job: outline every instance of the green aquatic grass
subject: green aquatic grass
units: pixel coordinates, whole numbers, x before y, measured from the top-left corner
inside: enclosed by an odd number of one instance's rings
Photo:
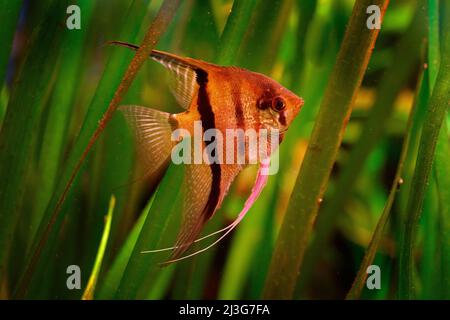
[[[37,236],[36,246],[23,277],[17,293],[19,297],[25,295],[31,279],[33,270],[40,257],[41,253],[44,248],[52,228],[53,222],[63,217],[59,214],[64,200],[88,152],[110,118],[129,87],[139,68],[145,61],[151,50],[155,45],[158,39],[169,23],[178,5],[178,1],[164,1],[160,13],[156,18],[146,35],[140,49],[129,66],[123,58],[125,53],[114,53],[106,67],[106,72],[112,75],[104,74],[104,81],[100,84],[85,120],[83,128],[69,157],[68,164],[65,168],[63,176],[49,205]],[[130,7],[129,14],[134,18],[145,13],[145,2],[138,1]],[[123,35],[129,37],[137,34],[140,18],[136,23],[134,19],[124,28]]]
[[[152,205],[154,197],[152,198],[144,209],[138,220],[136,222],[119,252],[110,267],[103,279],[102,285],[99,289],[97,297],[101,299],[112,299],[114,296],[121,279],[124,271],[130,258],[133,248],[141,231],[149,211]]]
[[[270,74],[273,64],[275,60],[278,47],[281,41],[283,31],[288,21],[287,17],[294,1],[290,0],[276,0],[269,3],[263,1],[259,1],[254,10],[252,22],[244,40],[243,44],[239,52],[238,60],[241,65],[252,70],[258,70],[263,73]]]
[[[363,290],[367,276],[367,268],[372,265],[376,254],[385,231],[398,190],[404,182],[403,179],[403,170],[410,146],[411,132],[414,128],[414,124],[417,119],[418,110],[424,109],[428,96],[426,91],[427,86],[422,83],[428,81],[428,72],[424,78],[422,75],[419,87],[420,89],[415,102],[409,116],[408,123],[396,172],[389,194],[387,201],[382,214],[379,219],[377,225],[360,266],[351,288],[347,294],[346,299],[359,299]]]
[[[449,275],[446,270],[449,262],[449,221],[450,199],[449,194],[450,182],[448,172],[448,165],[444,162],[450,157],[450,153],[448,139],[449,136],[447,124],[444,119],[437,143],[434,164],[434,173],[433,177],[436,183],[438,202],[438,208],[437,218],[439,226],[437,232],[438,253],[440,258],[439,277],[434,272],[436,287],[442,287],[441,293],[434,296],[443,299],[449,299],[450,295],[449,285],[450,285]],[[439,9],[438,2],[430,1],[428,8],[429,12],[429,56],[430,64],[429,68],[432,75],[432,86],[434,86],[436,79],[440,62],[439,41]]]
[[[291,199],[290,205],[288,209],[280,231],[266,282],[264,298],[291,298],[294,290],[298,274],[316,215],[342,138],[343,131],[350,115],[352,104],[365,72],[378,31],[369,30],[363,27],[366,20],[363,10],[370,3],[362,1],[356,3],[343,42],[322,103],[305,157]],[[387,1],[376,2],[384,11],[387,5]],[[356,53],[354,48],[359,48]]]
[[[427,235],[423,240],[422,246],[423,256],[418,267],[421,271],[415,279],[420,278],[417,294],[418,297],[422,297],[439,298],[442,294],[439,282],[439,277],[435,276],[442,273],[441,266],[441,245],[438,241],[439,205],[437,183],[435,174],[431,174],[428,187],[425,193],[423,207],[422,211],[423,217],[421,225],[423,233]],[[429,40],[428,53],[430,81],[428,99],[432,93],[432,89],[435,83],[440,63],[439,42],[439,2],[429,0],[427,8],[429,13],[428,24],[428,38]]]
[[[6,265],[12,245],[13,235],[21,211],[19,205],[22,201],[27,179],[28,160],[31,154],[34,133],[41,114],[44,107],[43,103],[53,70],[53,66],[48,64],[48,59],[56,61],[60,44],[61,29],[57,27],[59,21],[52,13],[64,7],[65,1],[48,1],[42,4],[44,10],[36,15],[36,20],[40,22],[40,27],[33,32],[32,38],[18,76],[21,80],[12,90],[4,120],[2,126],[0,136],[0,175],[2,182],[0,190],[0,286],[6,279]]]
[[[421,213],[427,185],[431,174],[434,155],[439,134],[449,106],[450,96],[450,25],[449,20],[450,8],[441,2],[443,9],[443,27],[441,31],[440,50],[441,58],[439,69],[436,80],[429,102],[420,140],[416,166],[412,183],[407,209],[406,227],[401,244],[400,251],[399,297],[404,298],[414,298],[416,293],[416,289],[414,277],[415,263],[413,254],[415,245],[417,226]]]
[[[221,65],[230,65],[235,61],[238,51],[248,27],[249,22],[257,1],[255,0],[238,0],[233,2],[233,6],[224,29],[220,40],[219,55],[216,62]]]
[[[177,1],[111,0],[107,7],[100,1],[78,0],[82,15],[82,30],[67,30],[64,26],[66,3],[52,0],[22,2],[0,0],[1,31],[0,76],[8,68],[9,81],[1,84],[0,123],[4,117],[0,137],[0,173],[5,185],[0,185],[0,246],[1,279],[0,298],[79,299],[90,286],[89,276],[95,268],[96,289],[90,299],[197,299],[208,298],[257,299],[263,297],[326,298],[352,298],[375,299],[396,298],[399,292],[399,260],[405,249],[398,247],[405,232],[408,201],[420,194],[424,203],[414,248],[414,276],[412,280],[418,299],[449,298],[449,249],[448,114],[439,133],[427,189],[420,191],[412,183],[414,171],[425,167],[417,161],[420,139],[441,59],[447,61],[448,54],[439,52],[446,5],[444,0],[428,0],[425,8],[413,0],[390,2],[367,68],[358,59],[369,51],[355,45],[365,27],[365,1],[244,0],[181,1],[156,45],[158,49],[219,64],[234,65],[265,73],[305,99],[305,104],[280,145],[280,173],[270,177],[268,185],[242,223],[226,239],[206,253],[162,269],[158,265],[170,253],[140,254],[144,250],[172,246],[179,229],[182,169],[172,165],[158,187],[147,185],[135,157],[132,134],[119,112],[100,130],[98,126],[135,53],[104,44],[111,39],[140,43],[160,8]],[[137,104],[170,112],[181,112],[169,91],[162,66],[143,58],[143,65],[119,104]],[[244,171],[233,186],[216,216],[205,226],[204,235],[226,226],[239,212],[254,183],[254,167]],[[364,268],[370,263],[379,265],[382,271],[382,290],[366,290]],[[104,217],[112,193],[117,197],[107,245],[98,250],[105,228]],[[67,265],[80,265],[82,290],[66,290]],[[350,37],[344,37],[355,2],[360,7],[362,27]],[[283,282],[276,290],[266,285],[280,275],[293,276],[300,269],[299,281]],[[306,252],[293,246],[288,250],[276,237],[309,247],[299,269],[298,258]],[[344,124],[344,111],[351,104],[354,108],[343,135],[329,134]],[[352,66],[337,56],[340,47],[350,49]],[[317,210],[319,216],[313,228],[296,217],[312,218]],[[303,167],[316,168],[314,178],[302,169],[295,187],[295,180],[303,161]],[[421,89],[416,93],[417,73],[425,68]],[[319,141],[317,133],[310,137],[314,127],[328,134]],[[321,206],[312,201],[326,188]],[[95,130],[101,133],[94,145],[88,144]],[[417,7],[425,10],[420,17],[412,18]],[[426,64],[418,63],[421,53],[427,53]],[[428,43],[420,40],[428,25]],[[289,219],[296,232],[286,232]],[[328,154],[319,161],[311,153]],[[333,113],[331,125],[323,114]],[[95,258],[102,252],[101,269]],[[393,185],[401,178],[404,183],[394,189]],[[348,81],[363,78],[361,85]],[[319,260],[309,251],[320,252]],[[338,79],[338,87],[328,87]],[[325,245],[315,245],[326,237]],[[201,249],[206,242],[191,249]],[[308,155],[303,155],[309,142]]]
[[[51,103],[58,107],[51,108],[48,112],[43,135],[42,140],[43,141],[39,158],[38,168],[39,176],[37,184],[40,185],[34,200],[33,216],[31,223],[30,238],[32,239],[38,227],[56,183],[65,144],[67,144],[66,133],[68,129],[69,119],[72,113],[72,106],[75,96],[77,86],[76,82],[79,76],[79,72],[81,65],[81,57],[87,32],[87,27],[78,31],[73,32],[70,30],[66,29],[61,46],[62,47],[58,63],[59,67],[59,71],[52,94]],[[88,23],[92,14],[95,4],[91,1],[80,1],[78,4],[83,12],[84,23]]]
[[[337,178],[334,188],[335,192],[331,194],[319,212],[315,236],[306,254],[306,262],[302,271],[304,275],[298,290],[301,291],[316,266],[320,253],[326,245],[340,215],[335,212],[345,212],[345,207],[352,194],[352,190],[357,182],[360,174],[363,170],[367,160],[373,150],[383,137],[389,119],[393,113],[395,100],[408,79],[413,75],[419,60],[420,51],[425,40],[425,8],[422,2],[417,4],[416,13],[403,37],[397,45],[390,67],[381,77],[376,101],[369,113],[356,143],[350,152],[344,168]],[[403,52],[410,52],[406,57]]]

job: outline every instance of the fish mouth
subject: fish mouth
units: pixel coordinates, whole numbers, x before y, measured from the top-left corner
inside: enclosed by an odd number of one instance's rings
[[[278,127],[279,128],[274,128],[271,130],[275,130],[280,134],[285,133],[289,128],[290,127],[286,127],[282,128]]]
[[[299,107],[302,107],[304,104],[304,99],[300,97],[299,98]]]
[[[275,131],[278,134],[282,134],[286,132],[289,128],[290,127],[280,128],[279,126],[275,126],[272,124],[264,124],[263,127],[265,129],[271,134],[275,134]]]
[[[272,135],[276,135],[274,134],[279,135],[283,134],[289,129],[287,128],[281,129],[277,128],[271,128],[273,129],[269,130],[269,134]]]

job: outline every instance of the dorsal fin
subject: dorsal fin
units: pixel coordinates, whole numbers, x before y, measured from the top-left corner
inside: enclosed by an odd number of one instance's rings
[[[187,58],[183,58],[173,54],[157,50],[152,50],[151,58],[161,64],[169,70],[173,78],[172,92],[174,95],[177,101],[184,109],[188,109],[195,93],[198,88],[197,81],[197,75],[200,70],[204,72],[202,62]],[[136,51],[140,47],[129,43],[118,41],[113,41],[109,43],[112,44],[126,47]]]
[[[153,50],[151,55],[152,59],[160,63],[168,69],[173,77],[172,91],[177,101],[184,109],[188,109],[195,93],[198,87],[196,79],[197,79],[197,71],[201,68],[195,66],[183,59],[174,55],[159,51]]]

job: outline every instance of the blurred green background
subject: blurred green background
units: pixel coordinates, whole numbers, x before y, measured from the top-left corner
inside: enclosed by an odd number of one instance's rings
[[[181,55],[226,65],[235,65],[268,75],[303,98],[305,104],[280,147],[280,173],[269,178],[269,183],[242,223],[221,243],[202,255],[162,268],[157,265],[167,259],[167,253],[143,255],[139,251],[172,246],[178,233],[182,167],[171,166],[156,190],[143,179],[136,160],[132,135],[121,114],[115,113],[83,163],[55,221],[50,217],[55,200],[62,192],[74,162],[81,153],[116,90],[133,55],[131,51],[106,45],[107,41],[118,40],[139,44],[163,2],[159,0],[56,0],[0,0],[0,80],[0,298],[114,299],[258,299],[262,297],[271,260],[282,221],[289,206],[295,183],[334,66],[343,62],[337,59],[355,0],[187,0],[181,2],[167,30],[163,32],[155,48]],[[448,116],[444,115],[434,157],[424,193],[412,188],[421,139],[429,137],[424,132],[433,89],[440,82],[448,89],[449,76],[436,79],[440,63],[449,59],[444,43],[449,31],[444,21],[450,19],[447,1],[396,0],[390,2],[351,114],[308,244],[292,299],[344,299],[348,294],[371,240],[374,263],[381,268],[381,289],[354,291],[349,297],[371,299],[394,299],[402,296],[402,277],[406,276],[400,256],[412,248],[414,297],[420,299],[450,299],[450,190]],[[148,59],[120,103],[141,105],[174,113],[182,111],[170,93],[164,68]],[[220,210],[204,229],[205,234],[217,230],[231,222],[242,207],[254,183],[256,167],[249,167],[240,174]],[[81,9],[81,30],[66,29],[67,7],[76,3]],[[66,285],[68,265],[78,265],[81,270],[81,290],[69,290]],[[419,222],[409,217],[408,203],[418,196],[424,200]],[[418,224],[418,233],[412,246],[402,243],[405,235]],[[53,225],[46,241],[42,242],[45,226]],[[449,101],[448,90],[441,89],[443,101]],[[383,232],[382,212],[389,218]],[[373,236],[378,223],[381,227],[380,234]],[[398,184],[390,191],[396,175]],[[109,207],[111,222],[105,219]],[[390,200],[393,208],[384,210]],[[115,206],[110,203],[114,194]]]

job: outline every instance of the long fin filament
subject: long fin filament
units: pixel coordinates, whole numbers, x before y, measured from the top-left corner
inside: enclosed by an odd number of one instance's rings
[[[202,241],[217,234],[219,234],[227,230],[233,226],[234,222],[221,229],[195,240],[193,243],[197,243]],[[177,246],[174,246],[160,249],[150,250],[141,251],[140,254],[155,253],[160,252],[173,250],[180,247],[182,247],[185,245],[181,245]]]
[[[243,208],[236,219],[231,224],[226,227],[196,240],[194,242],[199,242],[214,235],[226,231],[223,235],[211,244],[204,248],[179,258],[166,261],[167,262],[160,263],[161,266],[165,266],[172,263],[187,259],[206,251],[211,248],[217,244],[222,240],[240,223],[254,203],[257,199],[264,188],[267,182],[268,178],[268,169],[270,165],[270,162],[262,162],[259,168],[255,184],[250,195],[246,201]],[[142,253],[152,253],[172,250],[182,246],[183,245],[168,248],[145,251],[140,252]]]

